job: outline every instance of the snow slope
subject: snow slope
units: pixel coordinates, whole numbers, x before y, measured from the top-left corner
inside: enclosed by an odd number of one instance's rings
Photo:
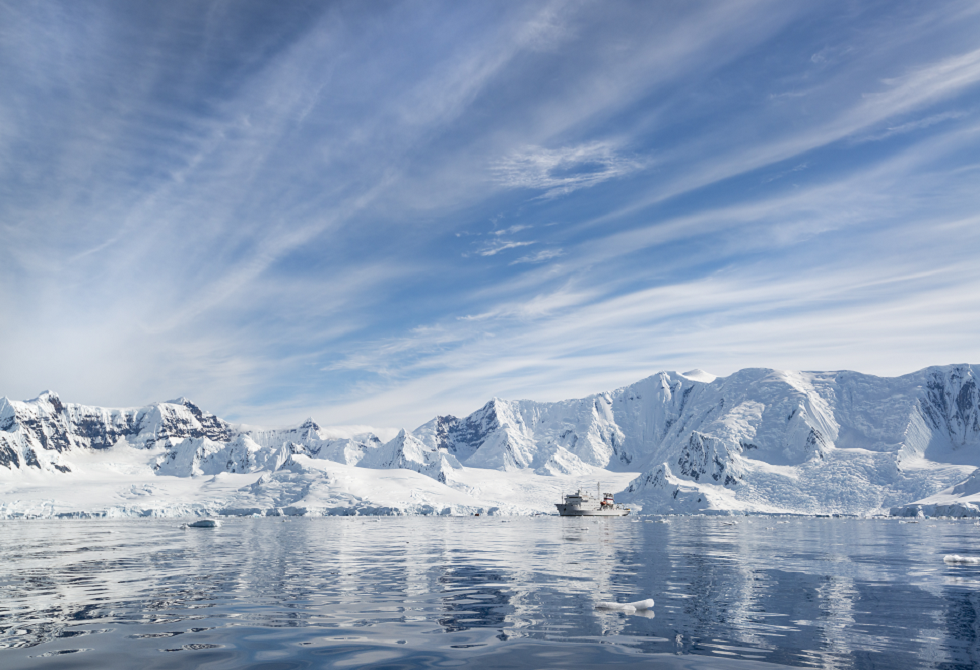
[[[83,516],[134,517],[174,517],[234,515],[385,515],[430,514],[442,515],[497,514],[522,515],[553,513],[563,491],[595,486],[596,477],[545,477],[526,471],[508,473],[467,468],[456,469],[451,487],[412,469],[369,469],[300,454],[290,455],[277,469],[243,473],[222,472],[215,475],[176,476],[160,474],[153,461],[164,451],[158,447],[148,451],[120,443],[114,446],[75,455],[72,472],[55,478],[36,468],[27,468],[14,477],[0,469],[0,518],[41,518]],[[609,488],[623,489],[633,474],[607,474],[602,481]]]
[[[980,486],[964,483],[980,464],[980,398],[972,365],[932,367],[894,379],[851,372],[796,372],[749,368],[723,378],[696,369],[686,373],[662,372],[622,389],[554,403],[494,399],[467,417],[439,416],[411,432],[403,430],[385,443],[373,430],[340,433],[320,428],[312,419],[293,428],[266,430],[229,424],[184,399],[137,408],[108,409],[63,403],[50,391],[26,403],[0,398],[0,515],[35,514],[12,499],[37,501],[47,486],[52,501],[65,500],[65,489],[95,487],[101,476],[114,485],[131,477],[137,490],[167,490],[173,499],[202,510],[200,496],[217,495],[208,508],[266,513],[280,509],[410,513],[488,509],[550,511],[557,495],[543,503],[533,490],[553,492],[576,482],[591,489],[597,479],[607,482],[607,490],[626,490],[618,497],[650,512],[868,513],[894,507],[896,513],[915,513],[960,500],[980,503]],[[95,491],[85,502],[48,505],[63,511],[122,509],[127,505]],[[528,504],[499,496],[515,482],[533,482],[531,489],[520,489]],[[339,495],[343,476],[364,486]],[[112,470],[112,456],[125,455],[128,470]]]

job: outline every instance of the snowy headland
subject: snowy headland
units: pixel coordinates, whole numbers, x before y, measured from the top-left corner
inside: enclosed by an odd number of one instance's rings
[[[796,372],[751,368],[720,378],[701,371],[659,373],[629,386],[579,399],[551,403],[494,399],[467,417],[439,416],[414,430],[346,432],[320,427],[311,419],[299,426],[267,430],[228,423],[183,398],[139,408],[110,409],[66,403],[50,391],[28,401],[0,400],[0,518],[42,518],[72,516],[131,516],[409,514],[552,514],[562,494],[578,488],[619,492],[616,499],[646,513],[868,514],[980,516],[980,399],[973,365],[934,366],[902,377],[884,378],[853,372]]]

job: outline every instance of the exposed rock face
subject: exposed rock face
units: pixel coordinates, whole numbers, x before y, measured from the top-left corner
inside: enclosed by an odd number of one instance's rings
[[[950,446],[955,449],[976,447],[980,442],[980,395],[971,369],[967,366],[953,368],[947,371],[933,370],[925,379],[926,395],[918,400],[919,409],[932,430],[949,438]]]

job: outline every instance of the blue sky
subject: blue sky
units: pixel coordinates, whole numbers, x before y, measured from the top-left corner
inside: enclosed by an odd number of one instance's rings
[[[558,400],[622,386],[661,370],[703,369],[723,375],[748,366],[900,375],[928,365],[980,361],[980,5],[969,2],[358,3],[354,2],[0,2],[0,394],[26,399],[52,387],[67,401],[126,407],[183,395],[230,420],[279,425],[312,416],[324,424],[418,425],[438,413],[467,414],[491,397]]]

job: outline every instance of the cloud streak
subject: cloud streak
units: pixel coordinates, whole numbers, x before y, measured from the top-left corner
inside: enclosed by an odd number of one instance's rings
[[[541,197],[552,198],[568,194],[578,189],[591,187],[608,180],[623,177],[644,167],[640,161],[621,156],[609,142],[593,142],[587,144],[556,149],[547,149],[539,147],[525,147],[494,164],[492,170],[499,184],[507,188],[519,188],[543,191]]]

